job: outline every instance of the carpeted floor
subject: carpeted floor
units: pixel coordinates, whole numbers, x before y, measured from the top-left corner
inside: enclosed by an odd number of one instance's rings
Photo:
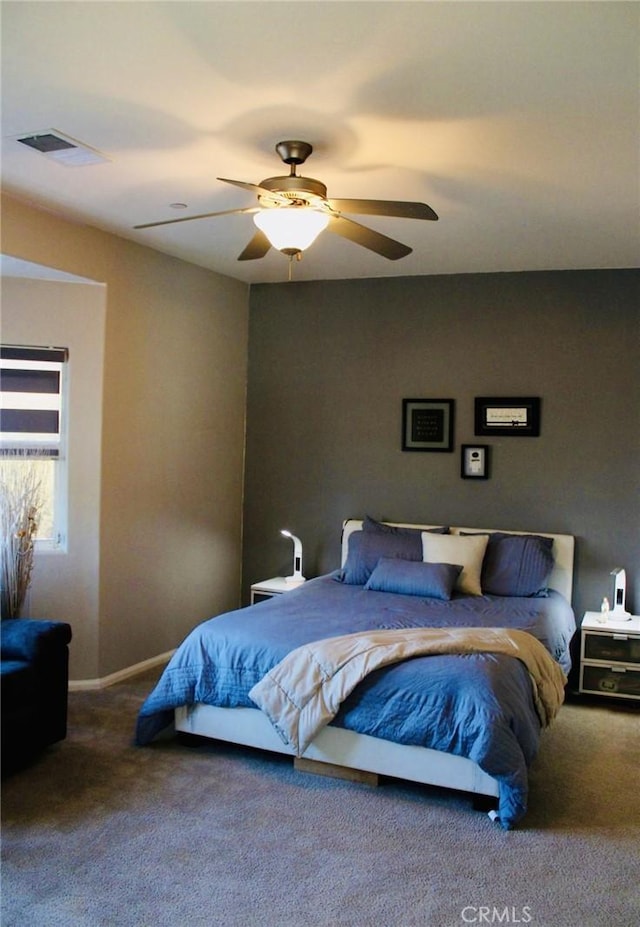
[[[640,921],[640,713],[610,705],[568,703],[546,735],[531,774],[530,810],[520,829],[505,833],[460,794],[387,780],[377,788],[294,772],[290,759],[219,744],[190,749],[168,736],[146,749],[131,745],[137,709],[154,682],[153,673],[99,692],[70,694],[69,736],[28,768],[3,781],[2,927],[462,927],[466,924],[531,924],[535,927],[637,927]]]

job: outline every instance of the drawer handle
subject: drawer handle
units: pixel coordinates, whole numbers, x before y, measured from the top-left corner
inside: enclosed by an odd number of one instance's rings
[[[613,639],[615,640],[619,640],[624,641],[628,640],[628,636],[625,634],[613,634]]]
[[[626,668],[617,666],[613,666],[609,668],[611,672],[622,673],[626,673]]]

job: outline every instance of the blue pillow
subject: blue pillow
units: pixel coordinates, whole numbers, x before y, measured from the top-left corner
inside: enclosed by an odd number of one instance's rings
[[[381,557],[414,561],[422,561],[422,542],[420,533],[396,535],[392,533],[355,531],[349,536],[348,553],[345,564],[336,577],[340,581],[346,584],[365,585]]]
[[[422,530],[426,530],[430,533],[448,534],[449,530],[448,526],[425,529],[391,525],[376,520],[366,515],[363,521],[363,530],[368,533],[383,533],[399,535],[404,535],[421,534]]]
[[[396,593],[447,600],[451,598],[457,579],[462,570],[461,566],[443,563],[414,562],[395,559],[381,558],[364,587],[368,590]]]
[[[547,582],[554,565],[554,559],[552,551],[553,538],[534,535],[514,535],[497,532],[490,535],[483,563],[481,585],[484,593],[502,596],[543,596],[548,593]]]

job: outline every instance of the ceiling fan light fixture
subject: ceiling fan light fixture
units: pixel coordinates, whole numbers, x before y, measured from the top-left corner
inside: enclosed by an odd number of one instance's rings
[[[254,215],[254,223],[266,236],[273,247],[290,256],[297,254],[307,249],[327,226],[329,221],[328,215],[315,209],[304,206],[293,206],[289,207],[263,209]]]

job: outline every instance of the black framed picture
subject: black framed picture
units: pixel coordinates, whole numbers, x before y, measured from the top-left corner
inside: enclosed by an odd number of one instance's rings
[[[461,445],[461,477],[467,479],[488,479],[489,475],[489,445],[465,445]]]
[[[536,397],[526,397],[486,398],[475,398],[475,435],[539,436],[540,432],[540,399]]]
[[[402,451],[413,451],[451,452],[453,448],[454,424],[454,399],[403,399],[402,433]]]

